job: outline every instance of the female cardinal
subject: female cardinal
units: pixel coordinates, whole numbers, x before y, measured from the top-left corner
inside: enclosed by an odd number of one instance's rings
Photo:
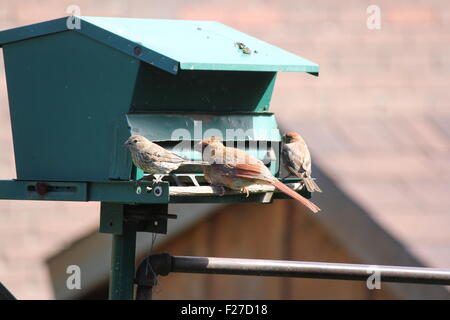
[[[282,155],[284,162],[285,167],[287,168],[290,173],[302,179],[308,191],[311,192],[317,191],[318,192],[323,192],[316,183],[311,176],[312,171],[311,166],[311,156],[308,148],[305,142],[301,136],[297,133],[287,133],[284,137],[284,143],[282,149]]]
[[[285,185],[273,176],[267,167],[262,162],[251,155],[241,150],[224,146],[219,138],[214,137],[203,140],[199,143],[202,148],[203,160],[211,165],[203,167],[205,179],[212,185],[224,186],[234,190],[239,190],[248,194],[246,187],[255,184],[259,184],[272,185],[291,197],[303,204],[316,214],[320,208]]]

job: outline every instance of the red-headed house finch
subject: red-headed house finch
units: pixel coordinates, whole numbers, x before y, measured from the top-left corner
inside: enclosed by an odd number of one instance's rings
[[[308,191],[311,192],[317,191],[318,192],[323,192],[312,178],[311,175],[312,171],[311,166],[311,156],[308,148],[303,138],[297,133],[287,133],[284,137],[284,143],[282,149],[282,155],[285,168],[292,174],[302,179]]]
[[[282,183],[276,178],[271,173],[264,163],[244,151],[235,148],[225,147],[222,143],[219,138],[213,137],[199,142],[202,148],[203,160],[208,162],[211,165],[203,167],[205,179],[211,184],[217,186],[224,186],[234,190],[239,190],[248,194],[246,187],[255,184],[272,185],[281,191],[303,204],[316,214],[321,209],[299,194]]]
[[[199,161],[194,161],[188,160],[150,141],[145,137],[138,135],[133,135],[126,140],[124,144],[129,150],[131,152],[132,160],[135,166],[147,173],[154,175],[156,179],[155,182],[160,182],[164,174],[168,174],[173,171],[184,165],[201,165],[206,163]]]

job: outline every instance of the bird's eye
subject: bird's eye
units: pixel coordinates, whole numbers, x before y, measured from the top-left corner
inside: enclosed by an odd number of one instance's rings
[[[137,143],[139,141],[137,140],[133,140],[133,143]]]

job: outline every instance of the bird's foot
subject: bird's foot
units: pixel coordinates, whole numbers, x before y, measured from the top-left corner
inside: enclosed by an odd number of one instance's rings
[[[248,199],[249,195],[249,190],[245,187],[244,186],[241,190],[242,193],[246,193],[246,196]]]
[[[165,175],[159,174],[154,174],[153,177],[154,175],[153,183],[158,183],[162,182],[162,180],[164,176]]]
[[[211,185],[211,186],[214,190],[214,192],[218,192],[219,194],[219,196],[223,196],[225,194],[225,190],[226,191],[224,186],[222,185]]]

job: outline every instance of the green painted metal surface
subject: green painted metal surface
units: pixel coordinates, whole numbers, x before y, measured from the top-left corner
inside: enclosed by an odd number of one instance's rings
[[[228,140],[241,141],[246,140],[281,141],[281,136],[278,127],[275,115],[271,113],[254,113],[250,114],[246,113],[236,114],[210,114],[188,113],[178,114],[172,113],[166,114],[160,113],[150,114],[128,114],[127,118],[131,133],[142,135],[153,141],[159,142],[170,141],[193,140],[197,142],[207,137],[213,136],[218,136]]]
[[[17,174],[18,180],[100,181],[104,181],[110,178],[129,179],[131,162],[122,143],[130,135],[123,121],[132,99],[135,82],[139,68],[139,61],[99,43],[90,40],[76,33],[58,33],[43,37],[35,38],[22,42],[18,42],[4,46],[4,53]],[[114,176],[110,177],[110,159],[116,154],[120,154],[120,158],[124,165],[114,171]]]
[[[144,62],[154,65],[168,72],[176,74],[179,68],[186,70],[258,71],[293,71],[315,73],[320,72],[317,64],[219,23],[211,21],[196,21],[124,18],[88,17],[78,17],[81,19],[80,28],[72,30],[103,43],[123,52],[137,57]],[[46,22],[5,31],[0,33],[0,45],[43,35],[67,30],[67,17]],[[236,43],[242,43],[248,50],[244,50]],[[135,47],[140,47],[136,52]]]
[[[168,203],[162,203],[140,204],[135,203],[131,204],[115,203],[109,203],[101,202],[100,221],[100,226],[99,231],[102,233],[106,233],[118,235],[122,235],[124,232],[124,221],[129,219],[136,221],[136,231],[141,232],[148,232],[166,234],[168,221],[169,218],[175,218],[174,216],[169,217],[168,212]]]
[[[117,181],[115,182],[109,182],[89,183],[89,201],[102,201],[109,202],[132,203],[169,203],[169,184],[166,182],[162,182],[154,185],[153,182],[141,181],[139,183],[124,181]],[[162,193],[155,193],[156,188],[161,188],[158,190]],[[151,190],[147,191],[146,187],[151,187]],[[136,190],[140,187],[139,191]]]
[[[103,233],[107,233],[117,235],[124,235],[124,215],[123,204],[112,203],[102,202],[100,212],[100,221],[99,232]]]
[[[88,201],[89,199],[87,192],[88,188],[86,183],[69,182],[57,182],[45,183],[43,190],[39,190],[38,181],[28,181],[6,180],[0,180],[0,199],[31,200],[42,200],[65,201]],[[45,194],[40,194],[40,192],[45,191]]]
[[[127,118],[131,133],[142,135],[172,151],[188,159],[201,160],[201,153],[193,149],[193,142],[198,142],[206,137],[215,136],[221,137],[228,146],[237,147],[246,151],[262,161],[269,163],[269,168],[274,175],[278,174],[279,166],[279,158],[275,155],[280,153],[275,148],[281,140],[281,135],[279,131],[275,115],[271,113],[211,114],[186,113],[180,114],[170,113],[144,114],[128,114]],[[267,154],[270,150],[274,156],[269,162],[267,159]],[[136,173],[136,177],[140,177],[142,173]]]
[[[257,128],[267,130],[272,137],[261,137],[256,132],[250,139],[266,139],[279,142],[278,130],[274,135],[271,129],[276,128],[276,122],[273,115],[264,113],[268,110],[276,76],[275,72],[240,72],[198,71],[182,70],[175,76],[167,73],[76,32],[49,33],[49,35],[29,38],[25,41],[9,42],[3,45],[13,134],[17,176],[18,180],[69,181],[93,181],[128,180],[133,176],[131,160],[128,152],[121,144],[132,133],[144,132],[151,140],[166,141],[168,133],[201,122],[207,127],[222,130],[238,128],[245,130]],[[171,115],[174,112],[205,114],[182,117]],[[130,116],[133,120],[131,131],[128,127]],[[165,113],[160,116],[154,112]],[[41,79],[45,73],[45,82]]]
[[[229,112],[263,112],[269,109],[271,99],[276,76],[275,72],[254,72],[232,71],[222,72],[206,70],[201,71],[182,70],[175,76],[142,62],[136,83],[136,87],[131,106],[131,112],[185,112],[218,112],[222,113]]]
[[[66,18],[60,18],[54,20],[46,21],[26,26],[18,27],[6,30],[0,31],[0,47],[11,43],[51,34],[67,30]]]
[[[110,278],[109,289],[109,300],[133,300],[133,292],[135,268],[136,233],[136,222],[131,220],[124,220],[122,234],[119,235],[115,234],[113,235]]]
[[[243,202],[262,202],[260,195],[250,195],[249,199],[242,195],[195,197],[186,197],[180,196],[174,197],[169,195],[169,182],[163,182],[153,185],[153,183],[141,181],[137,184],[132,181],[122,181],[100,182],[85,183],[63,182],[45,182],[50,187],[48,192],[44,195],[39,195],[35,188],[38,181],[0,180],[0,199],[23,200],[64,201],[96,201],[101,202],[105,201],[117,204],[153,204],[176,203],[219,203],[228,202],[232,203]],[[154,192],[156,186],[161,187],[161,195],[157,196]],[[298,179],[282,179],[286,183],[298,182]],[[310,199],[311,194],[305,191],[299,193]],[[273,198],[287,198],[282,194],[276,193]],[[149,192],[144,191],[148,185],[153,189]],[[141,187],[141,192],[136,192],[138,185]]]
[[[138,205],[132,205],[102,202],[101,207],[100,232],[112,234],[113,240],[111,262],[111,271],[109,293],[109,298],[113,300],[128,300],[133,299],[133,289],[135,269],[135,264],[136,232],[140,231],[160,233],[167,233],[167,220],[168,204],[162,204]]]
[[[29,200],[75,201],[104,201],[116,203],[169,203],[169,184],[166,182],[155,184],[149,181],[141,181],[138,183],[131,181],[116,181],[83,183],[77,182],[34,181],[0,180],[0,199]],[[44,183],[48,186],[45,194],[39,195],[37,185],[39,183]],[[156,187],[160,187],[160,193],[155,194]],[[151,191],[147,191],[146,187],[152,187]],[[136,190],[140,187],[140,191]]]

